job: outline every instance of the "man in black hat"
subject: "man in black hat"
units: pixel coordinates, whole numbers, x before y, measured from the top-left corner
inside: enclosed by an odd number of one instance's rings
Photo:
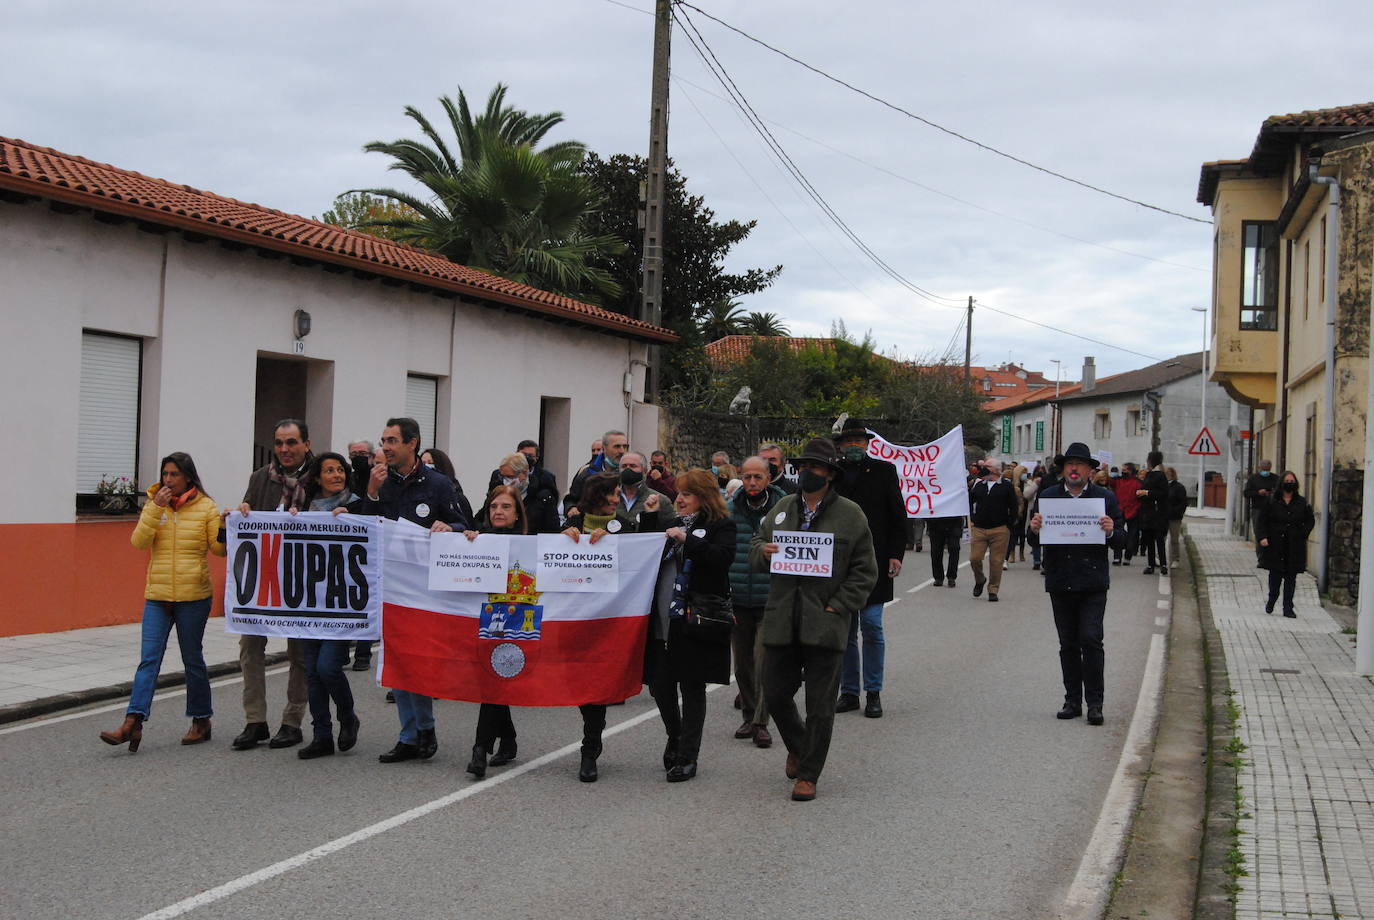
[[[1066,701],[1057,714],[1058,719],[1072,719],[1081,715],[1086,702],[1088,724],[1103,725],[1104,677],[1104,620],[1107,592],[1110,586],[1108,546],[1117,549],[1126,543],[1125,521],[1113,490],[1092,484],[1091,475],[1099,464],[1084,443],[1074,442],[1055,462],[1062,471],[1062,481],[1040,491],[1038,500],[1095,498],[1103,499],[1105,512],[1098,520],[1108,542],[1101,544],[1045,544],[1042,548],[1044,587],[1049,592],[1060,644],[1059,654]],[[1038,536],[1043,524],[1043,515],[1037,512],[1029,522],[1032,533]]]
[[[773,538],[778,531],[833,535],[830,567],[799,563],[797,573],[772,573],[762,626],[764,650],[763,692],[767,705],[787,748],[786,775],[796,781],[791,795],[794,801],[812,801],[829,748],[843,657],[852,619],[864,605],[879,576],[869,526],[861,508],[832,489],[832,482],[841,472],[834,444],[827,438],[810,439],[796,463],[799,470],[799,493],[780,499],[751,540],[750,563],[757,570],[766,570],[781,547]],[[800,717],[793,697],[805,683],[806,721]]]
[[[858,616],[851,622],[836,709],[837,713],[858,710],[860,682],[866,694],[864,716],[877,719],[883,715],[880,694],[883,687],[885,648],[882,619],[884,607],[894,596],[894,580],[900,573],[906,546],[906,516],[899,478],[894,464],[868,456],[867,449],[872,436],[866,422],[851,418],[833,439],[840,457],[841,474],[834,484],[835,491],[854,502],[863,510],[872,536],[875,558],[879,568],[878,580]],[[859,640],[860,630],[862,634],[862,655]]]

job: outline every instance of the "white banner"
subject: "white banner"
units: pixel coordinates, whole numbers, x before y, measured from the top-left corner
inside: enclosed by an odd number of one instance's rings
[[[774,531],[771,540],[779,546],[779,551],[770,558],[770,573],[820,577],[830,577],[833,571],[834,534],[830,533],[798,531]]]
[[[583,534],[577,542],[563,534],[538,534],[538,556],[536,576],[543,590],[565,592],[613,592],[619,590],[617,541],[618,537],[609,534],[593,545],[588,536]]]
[[[254,512],[246,516],[234,511],[226,518],[228,567],[225,589],[225,630],[230,633],[298,638],[354,640],[380,638],[380,615],[382,600],[382,555],[380,518],[348,515],[335,516],[329,513]]]
[[[1105,498],[1082,498],[1040,499],[1038,508],[1043,520],[1038,539],[1042,545],[1078,544],[1083,545],[1101,545],[1106,543],[1106,535],[1099,520],[1105,515]]]
[[[968,516],[969,508],[962,426],[957,426],[942,437],[926,445],[908,447],[893,444],[872,433],[867,452],[869,456],[891,463],[896,467],[908,517],[916,518],[960,517]]]
[[[429,546],[429,590],[465,591],[498,593],[504,590],[510,552],[510,537],[506,535],[480,534],[471,542],[462,531],[432,534]]]

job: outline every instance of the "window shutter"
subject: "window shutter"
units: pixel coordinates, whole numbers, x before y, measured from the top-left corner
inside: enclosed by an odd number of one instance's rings
[[[415,375],[408,375],[407,381],[405,407],[407,415],[419,422],[421,450],[435,446],[434,439],[437,417],[437,379]]]
[[[141,344],[139,339],[83,332],[78,422],[77,493],[92,493],[103,476],[116,479],[123,475],[136,482]]]

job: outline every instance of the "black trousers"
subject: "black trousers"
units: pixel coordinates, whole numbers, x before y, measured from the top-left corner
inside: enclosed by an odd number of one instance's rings
[[[942,528],[930,527],[928,531],[932,576],[937,580],[955,581],[959,563],[962,528]]]
[[[1104,620],[1107,592],[1065,592],[1051,592],[1050,597],[1060,646],[1059,653],[1066,703],[1077,707],[1085,702],[1088,707],[1102,707],[1104,698]]]
[[[1283,604],[1282,609],[1285,614],[1295,612],[1294,603],[1294,598],[1296,586],[1296,573],[1289,574],[1279,571],[1270,570],[1269,575],[1269,588],[1268,601],[1270,606],[1274,605],[1279,598],[1281,589]]]
[[[825,764],[832,735],[835,705],[841,677],[843,651],[827,649],[795,643],[787,646],[765,646],[764,692],[770,713],[788,751],[799,758],[797,779],[816,782]],[[805,684],[805,720],[799,715],[794,698],[797,690]]]
[[[677,681],[667,673],[670,669],[664,666],[658,672],[650,689],[656,703],[669,740],[675,739],[679,763],[693,763],[697,760],[702,739],[706,712],[706,683],[702,681]],[[681,692],[681,705],[679,708],[679,688]]]
[[[583,738],[581,750],[582,756],[599,757],[602,751],[602,736],[606,723],[607,706],[603,704],[584,704],[579,706],[583,722]]]
[[[1137,553],[1140,541],[1141,531],[1136,518],[1130,518],[1125,521],[1127,538],[1123,549],[1114,549],[1114,559],[1119,562],[1123,558],[1129,562]]]
[[[1159,530],[1145,529],[1141,531],[1141,541],[1144,547],[1143,552],[1147,555],[1148,565],[1152,567],[1156,565],[1163,566],[1168,566],[1168,557],[1166,553],[1166,540],[1169,532],[1167,529]]]
[[[516,731],[511,717],[510,706],[501,704],[482,703],[479,710],[476,733],[475,744],[482,747],[489,753],[493,752],[497,738],[513,742],[516,738]]]

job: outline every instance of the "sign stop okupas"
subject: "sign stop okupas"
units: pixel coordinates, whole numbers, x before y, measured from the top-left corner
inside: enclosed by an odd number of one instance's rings
[[[871,438],[867,452],[870,457],[892,463],[896,468],[907,514],[911,518],[963,517],[969,513],[964,446],[961,425],[956,427],[932,443],[918,446],[904,446],[893,444],[870,431]]]

